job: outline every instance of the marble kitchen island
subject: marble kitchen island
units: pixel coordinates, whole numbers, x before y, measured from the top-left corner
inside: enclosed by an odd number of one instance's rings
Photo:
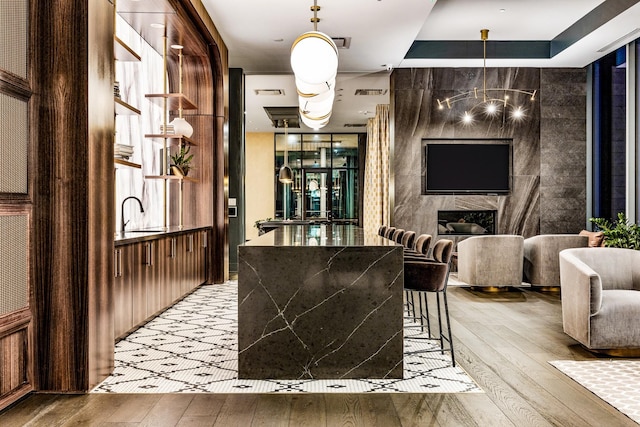
[[[374,233],[368,234],[356,225],[294,225],[281,227],[239,246],[238,303],[238,378],[253,379],[403,378],[403,250],[401,246]]]

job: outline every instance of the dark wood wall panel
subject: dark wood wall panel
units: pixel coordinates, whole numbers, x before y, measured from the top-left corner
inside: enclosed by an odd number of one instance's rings
[[[84,391],[110,371],[113,352],[110,286],[113,279],[112,263],[114,210],[112,197],[113,89],[113,50],[112,5],[106,0],[71,0],[64,2],[44,2],[36,9],[32,27],[37,36],[34,48],[36,112],[38,123],[35,133],[37,154],[34,200],[34,308],[37,366],[46,368],[37,371],[38,389],[57,391]],[[62,21],[66,25],[51,25]]]
[[[113,56],[104,52],[113,52],[113,26],[105,24],[113,17],[113,7],[108,0],[89,1],[89,82],[88,93],[89,132],[88,211],[88,273],[89,283],[88,296],[89,340],[88,369],[88,388],[92,388],[105,378],[112,372],[114,364],[113,279],[113,264],[112,259],[115,209],[114,200],[115,183],[113,179],[113,129],[114,125],[113,86],[115,71]]]
[[[0,409],[4,407],[31,391],[33,387],[31,382],[33,365],[30,333],[30,325],[31,317],[30,310],[26,309],[2,318],[2,327],[0,327]]]

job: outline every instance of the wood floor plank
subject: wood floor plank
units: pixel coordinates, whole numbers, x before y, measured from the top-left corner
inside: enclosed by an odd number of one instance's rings
[[[292,397],[289,422],[290,426],[327,427],[325,399],[322,394],[297,394]]]
[[[180,420],[193,399],[193,394],[164,394],[155,405],[143,419],[140,424],[143,426],[164,427],[174,427]]]
[[[507,427],[517,427],[494,403],[485,393],[470,393],[468,394],[459,394],[454,397],[465,408],[465,412],[470,416],[478,426]]]
[[[259,395],[251,394],[228,394],[223,405],[218,414],[215,421],[214,426],[218,427],[237,426],[250,426],[254,415]]]
[[[46,394],[31,394],[8,409],[0,413],[0,420],[3,427],[22,427],[35,418],[40,413],[46,410],[47,407],[54,404],[56,400],[60,399],[60,395]]]
[[[212,427],[215,422],[215,417],[209,416],[199,415],[183,415],[183,416],[176,425],[178,427]]]
[[[109,394],[104,396],[92,395],[88,395],[87,403],[83,406],[81,410],[74,414],[69,419],[64,425],[64,427],[71,426],[86,426],[93,425],[97,426],[107,422],[112,418],[112,414],[123,404],[129,399],[129,396],[122,394]]]
[[[143,420],[162,397],[162,394],[136,394],[134,395],[128,395],[131,399],[126,400],[112,415],[109,421],[112,423],[125,422],[133,422],[138,423]]]
[[[62,426],[68,422],[70,418],[79,412],[83,411],[91,396],[85,395],[68,395],[63,398],[56,399],[52,404],[47,406],[30,421],[26,425],[34,425],[52,427]]]
[[[215,420],[225,402],[228,395],[224,394],[210,394],[201,394],[195,395],[187,408],[183,417],[208,417]]]
[[[424,426],[441,427],[441,425],[436,419],[429,407],[427,400],[433,397],[429,394],[412,394],[395,394],[391,395],[391,399],[394,405],[397,414],[403,427],[420,427]]]
[[[359,397],[364,423],[368,426],[375,426],[386,427],[401,426],[401,423],[392,401],[388,394],[369,393],[370,394],[361,394]]]
[[[351,427],[366,426],[362,413],[362,409],[360,405],[360,401],[357,394],[325,394],[325,400],[327,415],[327,426],[347,426]]]
[[[256,406],[251,426],[258,427],[288,427],[291,407],[291,395],[283,394],[265,394],[259,396]]]

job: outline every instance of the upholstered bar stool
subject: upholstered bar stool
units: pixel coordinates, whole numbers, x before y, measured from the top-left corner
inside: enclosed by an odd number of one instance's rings
[[[396,227],[389,226],[385,231],[384,237],[388,239],[391,239],[393,235],[393,234],[396,230]]]
[[[428,234],[420,234],[415,240],[414,244],[413,249],[405,249],[404,253],[405,259],[411,257],[419,259],[423,259],[428,256],[429,251],[431,244],[432,236]]]
[[[395,241],[395,242],[400,244],[402,241],[402,237],[404,236],[405,232],[405,230],[403,229],[396,229],[393,233],[391,237],[391,240]]]
[[[385,225],[381,225],[378,230],[378,235],[383,236],[384,238],[385,234],[386,230],[387,230],[387,226]]]
[[[403,236],[401,242],[401,243],[405,249],[414,249],[416,234],[414,231],[406,231]]]
[[[438,333],[436,339],[440,340],[440,350],[419,350],[414,353],[434,351],[450,351],[453,366],[455,366],[455,359],[446,291],[449,274],[451,256],[453,249],[453,241],[446,239],[442,239],[435,243],[433,250],[433,260],[422,261],[412,260],[405,260],[404,267],[404,287],[410,294],[409,302],[414,320],[416,320],[416,305],[413,297],[417,292],[419,325],[414,325],[424,331],[425,323],[428,337],[412,339],[432,339],[430,320],[428,305],[427,294],[431,292],[436,294],[438,317]],[[443,328],[443,314],[440,300],[444,306],[444,323],[446,323],[446,332]],[[445,349],[445,342],[449,344]]]

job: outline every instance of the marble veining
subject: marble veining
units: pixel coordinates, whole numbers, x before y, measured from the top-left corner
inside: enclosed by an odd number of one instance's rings
[[[239,292],[238,296],[239,346],[239,378],[311,379],[316,378],[402,378],[403,361],[402,350],[402,296],[403,284],[402,247],[379,237],[368,236],[360,228],[353,226],[319,226],[321,236],[340,236],[339,241],[327,238],[310,245],[284,236],[309,235],[311,230],[305,226],[282,227],[239,247]]]

